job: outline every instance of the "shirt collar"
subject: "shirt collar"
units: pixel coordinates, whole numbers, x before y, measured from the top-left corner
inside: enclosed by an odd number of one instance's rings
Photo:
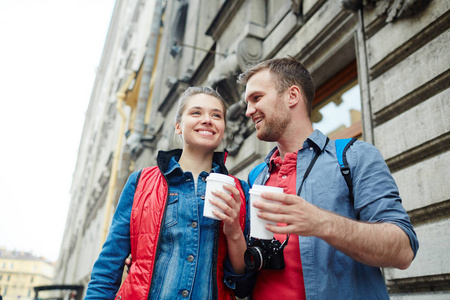
[[[163,175],[167,176],[172,173],[176,174],[178,173],[182,173],[182,170],[180,165],[178,162],[180,158],[180,156],[172,156],[169,161],[167,170],[166,171]]]
[[[281,165],[283,165],[285,161],[294,159],[295,161],[299,152],[294,152],[286,153],[284,158],[282,159],[281,159],[279,151],[277,148],[270,158],[269,171],[271,171],[274,165],[275,165],[278,163]]]
[[[317,148],[321,150],[322,152],[326,145],[327,137],[322,132],[316,129],[304,142],[303,145],[303,149],[306,149],[312,147]],[[272,157],[276,157],[273,155],[280,152],[279,151],[277,147],[274,147],[265,158],[264,160],[269,166],[270,168],[270,162]]]
[[[320,151],[323,151],[326,145],[327,137],[320,131],[316,129],[305,141],[303,144],[303,148],[308,148],[312,146],[313,147],[320,149]]]

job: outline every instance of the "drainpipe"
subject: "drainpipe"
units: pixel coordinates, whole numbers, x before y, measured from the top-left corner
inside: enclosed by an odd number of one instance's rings
[[[127,140],[127,144],[132,154],[140,153],[139,152],[142,146],[141,142],[145,129],[145,118],[150,91],[150,84],[153,70],[155,63],[155,55],[157,51],[159,32],[160,32],[162,9],[162,0],[156,0],[155,5],[154,12],[147,49],[144,59],[143,68],[143,73],[140,86],[136,111],[136,117],[134,131]]]
[[[119,164],[123,138],[125,134],[126,116],[123,110],[123,103],[125,102],[126,92],[130,84],[137,74],[134,71],[129,77],[125,83],[120,89],[117,93],[117,101],[116,108],[122,119],[119,132],[119,135],[114,154],[113,159],[107,194],[106,198],[105,209],[104,221],[103,228],[102,241],[101,245],[103,245],[106,239],[108,233],[109,221],[111,211],[112,207],[112,201],[117,180],[117,172]]]

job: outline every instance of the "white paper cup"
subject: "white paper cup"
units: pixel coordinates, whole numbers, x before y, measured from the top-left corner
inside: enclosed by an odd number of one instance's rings
[[[258,185],[253,185],[249,192],[250,194],[250,236],[255,238],[262,239],[274,239],[274,234],[270,231],[265,228],[265,224],[271,224],[276,225],[276,223],[267,221],[262,219],[257,216],[257,213],[261,210],[254,207],[253,204],[254,201],[263,201],[267,202],[281,204],[278,202],[272,201],[265,199],[261,198],[260,195],[263,192],[268,192],[283,193],[283,188],[274,187],[270,186]]]
[[[222,201],[222,199],[215,196],[211,193],[212,190],[216,190],[231,194],[231,193],[223,188],[223,184],[227,184],[235,186],[234,178],[227,175],[222,174],[218,173],[211,173],[206,179],[207,182],[205,196],[205,201],[204,205],[203,216],[213,219],[220,220],[219,218],[212,213],[213,208],[218,211],[223,212],[223,211],[214,205],[210,203],[209,199],[214,199]]]

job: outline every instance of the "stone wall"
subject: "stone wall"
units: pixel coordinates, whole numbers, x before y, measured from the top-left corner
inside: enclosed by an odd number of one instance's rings
[[[196,31],[196,37],[186,35],[183,42],[192,45],[203,40],[201,47],[227,55],[184,49],[176,59],[179,63],[178,74],[193,74],[186,78],[177,77],[178,89],[152,95],[158,102],[158,112],[166,117],[158,131],[152,153],[149,157],[154,157],[156,149],[167,148],[173,135],[173,115],[176,108],[176,97],[188,85],[210,85],[224,94],[229,102],[229,128],[227,149],[233,149],[227,163],[231,172],[245,179],[249,170],[262,159],[272,146],[256,140],[252,126],[244,116],[245,106],[242,101],[243,88],[236,85],[235,78],[247,64],[274,57],[293,56],[302,61],[312,73],[317,86],[324,83],[345,66],[356,60],[362,102],[363,138],[378,147],[386,160],[399,186],[404,205],[410,214],[418,234],[421,246],[417,257],[410,268],[405,271],[389,269],[384,270],[391,295],[397,299],[405,299],[418,292],[425,298],[438,299],[440,294],[450,292],[448,281],[450,274],[449,264],[445,258],[450,244],[444,229],[449,222],[449,161],[450,108],[448,87],[449,51],[449,5],[448,1],[280,1],[275,4],[260,0],[221,1],[223,5],[216,10],[208,9],[205,13],[193,14],[191,9],[208,6],[205,1],[189,1],[186,32]],[[212,20],[206,31],[204,27],[192,27],[195,19],[196,24]],[[171,32],[170,24],[165,24],[164,33]],[[162,85],[166,79],[163,75],[158,81]],[[159,61],[170,61],[168,54]],[[163,105],[170,98],[170,106]],[[146,164],[152,164],[153,160],[147,159]]]

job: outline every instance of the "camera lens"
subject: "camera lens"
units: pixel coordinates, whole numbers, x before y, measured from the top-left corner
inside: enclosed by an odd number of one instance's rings
[[[257,271],[261,270],[263,268],[264,264],[263,254],[261,248],[257,247],[249,247],[245,252],[244,256],[244,260],[247,268],[252,271],[256,270]]]

